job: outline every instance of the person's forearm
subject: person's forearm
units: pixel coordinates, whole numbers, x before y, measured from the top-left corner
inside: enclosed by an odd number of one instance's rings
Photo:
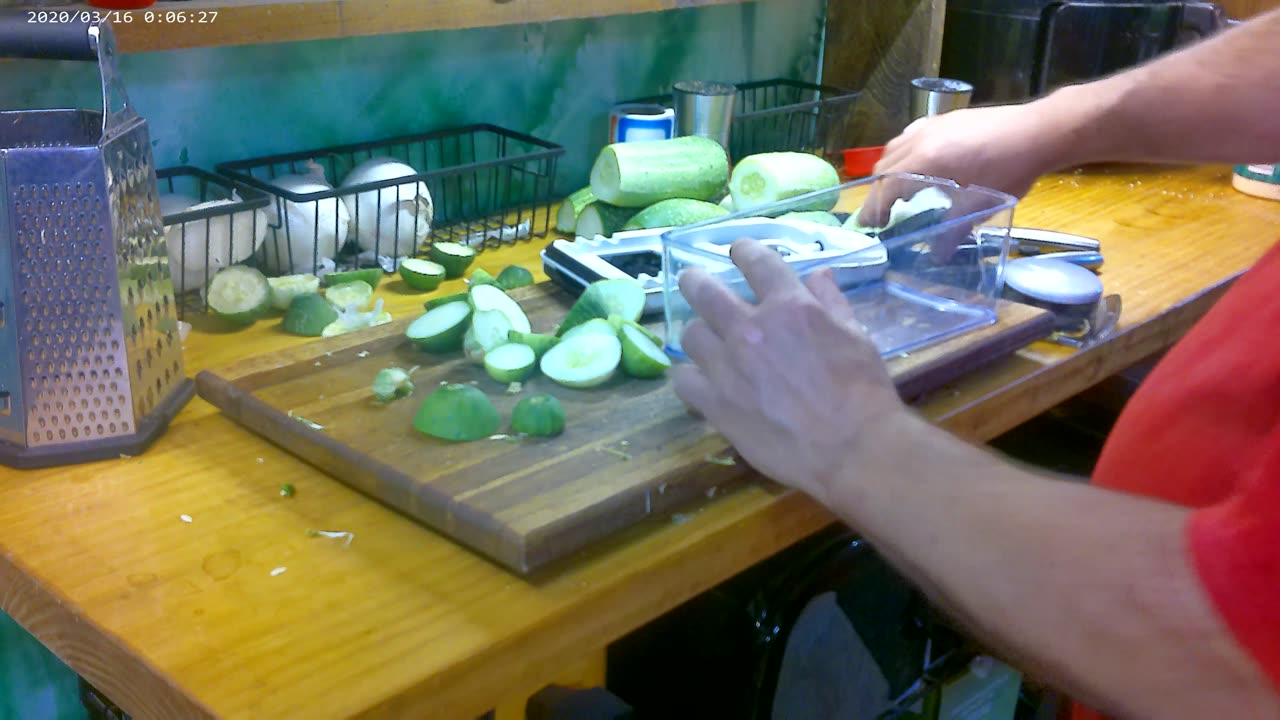
[[[1228,163],[1273,162],[1280,158],[1280,51],[1280,9],[1137,68],[1095,82],[1063,88],[1034,103],[1046,122],[1063,124],[1054,170],[1094,162],[1219,162]]]
[[[1044,678],[1120,717],[1199,718],[1209,717],[1274,718],[1280,710],[1265,680],[1215,615],[1187,559],[1184,509],[1035,475],[969,446],[911,417],[879,436],[860,457],[866,460],[829,483],[828,504],[913,579],[999,652],[1029,665]]]

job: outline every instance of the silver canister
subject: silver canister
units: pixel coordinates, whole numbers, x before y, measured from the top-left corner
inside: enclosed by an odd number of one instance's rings
[[[702,81],[681,81],[674,85],[673,91],[676,119],[676,134],[681,137],[695,135],[716,140],[728,151],[730,140],[730,131],[736,99],[737,89],[733,84]]]
[[[910,105],[911,119],[914,120],[968,107],[973,93],[973,86],[963,81],[945,78],[923,77],[911,80],[911,100]]]

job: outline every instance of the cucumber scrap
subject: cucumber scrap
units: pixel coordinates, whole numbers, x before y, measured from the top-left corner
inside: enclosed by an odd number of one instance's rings
[[[470,287],[474,288],[483,285],[490,285],[497,286],[502,289],[497,279],[489,272],[481,268],[473,270],[468,281]]]
[[[302,295],[315,294],[319,292],[320,280],[315,275],[307,274],[298,274],[267,278],[272,292],[272,304],[275,310],[284,311],[288,309],[293,299]]]
[[[537,358],[534,350],[525,344],[507,342],[494,348],[485,353],[483,361],[487,373],[491,378],[500,383],[506,384],[525,381],[537,367]]]
[[[272,308],[272,291],[269,281],[263,273],[256,269],[246,266],[234,265],[219,270],[210,281],[206,295],[206,301],[210,310],[223,320],[234,325],[246,326],[252,324]]]
[[[609,317],[609,322],[621,339],[621,337],[624,327],[630,327],[634,328],[651,340],[656,345],[660,347],[664,345],[663,339],[655,333],[636,321],[626,319],[619,315],[614,314]]]
[[[622,348],[621,343],[615,334],[587,333],[568,340],[563,340],[548,351],[540,360],[540,370],[551,380],[566,387],[577,388],[591,388],[607,382],[613,375],[621,360]]]
[[[465,356],[474,363],[482,365],[488,352],[508,342],[508,337],[513,327],[507,316],[499,310],[476,310],[472,317],[471,326],[464,336],[463,349]]]
[[[323,329],[322,337],[333,337],[351,332],[392,322],[393,318],[389,313],[383,310],[383,300],[379,298],[367,312],[356,307],[351,307],[344,309],[338,309],[338,318]],[[364,284],[361,280],[358,284]]]
[[[641,328],[633,326],[624,326],[621,335],[622,357],[621,362],[624,373],[632,378],[650,379],[662,376],[671,365],[671,361],[659,343],[655,343]]]
[[[539,394],[527,397],[518,402],[512,412],[511,427],[514,432],[530,436],[547,437],[557,436],[564,432],[566,421],[563,406],[556,397],[546,394]]]
[[[560,339],[552,335],[541,334],[537,333],[525,333],[514,330],[509,331],[508,338],[509,342],[513,342],[523,344],[529,346],[534,352],[538,359],[558,343]]]
[[[428,253],[429,259],[444,267],[447,278],[455,278],[462,277],[475,258],[477,253],[475,249],[458,243],[446,242],[436,242],[431,245]]]
[[[365,268],[348,271],[341,271],[328,273],[323,280],[327,288],[357,281],[363,281],[373,289],[377,288],[383,276],[383,271],[378,268]]]
[[[497,310],[506,316],[510,323],[511,328],[521,332],[531,332],[531,326],[527,316],[517,302],[506,294],[498,285],[481,285],[472,287],[469,293],[470,302],[477,312],[487,310]]]
[[[411,289],[419,291],[433,291],[444,281],[446,275],[444,267],[437,263],[431,261],[414,258],[407,258],[401,261],[398,271],[405,285]]]
[[[460,292],[431,299],[424,302],[424,310],[431,310],[442,305],[448,304],[452,302],[461,301],[467,302],[470,295],[466,292]]]
[[[600,236],[609,237],[623,228],[634,216],[638,214],[641,208],[622,208],[599,201],[590,204],[580,213],[575,231],[576,236],[591,239]]]
[[[388,367],[379,371],[372,384],[372,392],[378,400],[385,403],[411,395],[415,387],[410,376],[410,372],[398,367]]]
[[[594,318],[602,318],[607,319],[612,315],[616,314],[625,319],[636,321],[642,316],[645,303],[645,295],[643,287],[637,281],[627,278],[618,278],[596,281],[588,285],[572,307],[557,331],[557,335],[562,337],[569,330]]]
[[[584,208],[596,199],[589,186],[571,194],[562,202],[558,211],[556,226],[557,231],[568,234],[575,232],[578,218]]]
[[[425,434],[448,441],[459,442],[474,441],[497,433],[501,424],[501,417],[490,399],[476,387],[460,384],[451,384],[440,387],[424,400],[412,423],[413,428]]]
[[[309,294],[295,297],[288,307],[281,323],[281,329],[289,333],[302,336],[315,337],[322,336],[324,329],[339,318],[339,313],[326,299],[318,294]]]
[[[330,304],[340,311],[367,308],[373,296],[373,286],[362,280],[350,281],[328,287],[325,292],[325,297]]]
[[[444,353],[462,349],[463,339],[470,325],[472,307],[464,300],[458,300],[432,309],[411,323],[406,330],[406,335],[413,344],[422,350],[433,353]]]
[[[497,283],[503,289],[509,291],[521,287],[532,285],[534,281],[533,273],[523,266],[511,265],[504,268],[497,277]]]

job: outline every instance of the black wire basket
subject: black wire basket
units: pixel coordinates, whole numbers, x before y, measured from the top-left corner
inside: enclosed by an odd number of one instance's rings
[[[791,151],[817,153],[830,157],[838,152],[861,93],[835,87],[785,79],[784,78],[736,84],[737,89],[734,114],[730,130],[729,156],[736,159],[763,152]],[[655,104],[674,107],[673,97],[668,94],[628,101],[632,103]]]
[[[271,195],[267,236],[259,258],[267,275],[320,272],[324,269],[375,266],[393,269],[387,259],[421,255],[435,242],[456,242],[481,250],[547,234],[551,224],[551,212],[558,161],[565,148],[537,138],[485,123],[454,129],[218,164],[217,171],[233,180]]]
[[[217,271],[229,265],[254,262],[268,231],[266,209],[271,199],[264,193],[195,167],[179,166],[160,169],[156,172],[171,275],[180,320],[187,311],[204,312],[203,290]]]

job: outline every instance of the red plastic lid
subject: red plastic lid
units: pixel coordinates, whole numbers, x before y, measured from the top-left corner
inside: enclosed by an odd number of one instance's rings
[[[848,149],[842,150],[846,175],[850,177],[865,177],[873,174],[875,165],[883,157],[884,146],[876,146]]]

